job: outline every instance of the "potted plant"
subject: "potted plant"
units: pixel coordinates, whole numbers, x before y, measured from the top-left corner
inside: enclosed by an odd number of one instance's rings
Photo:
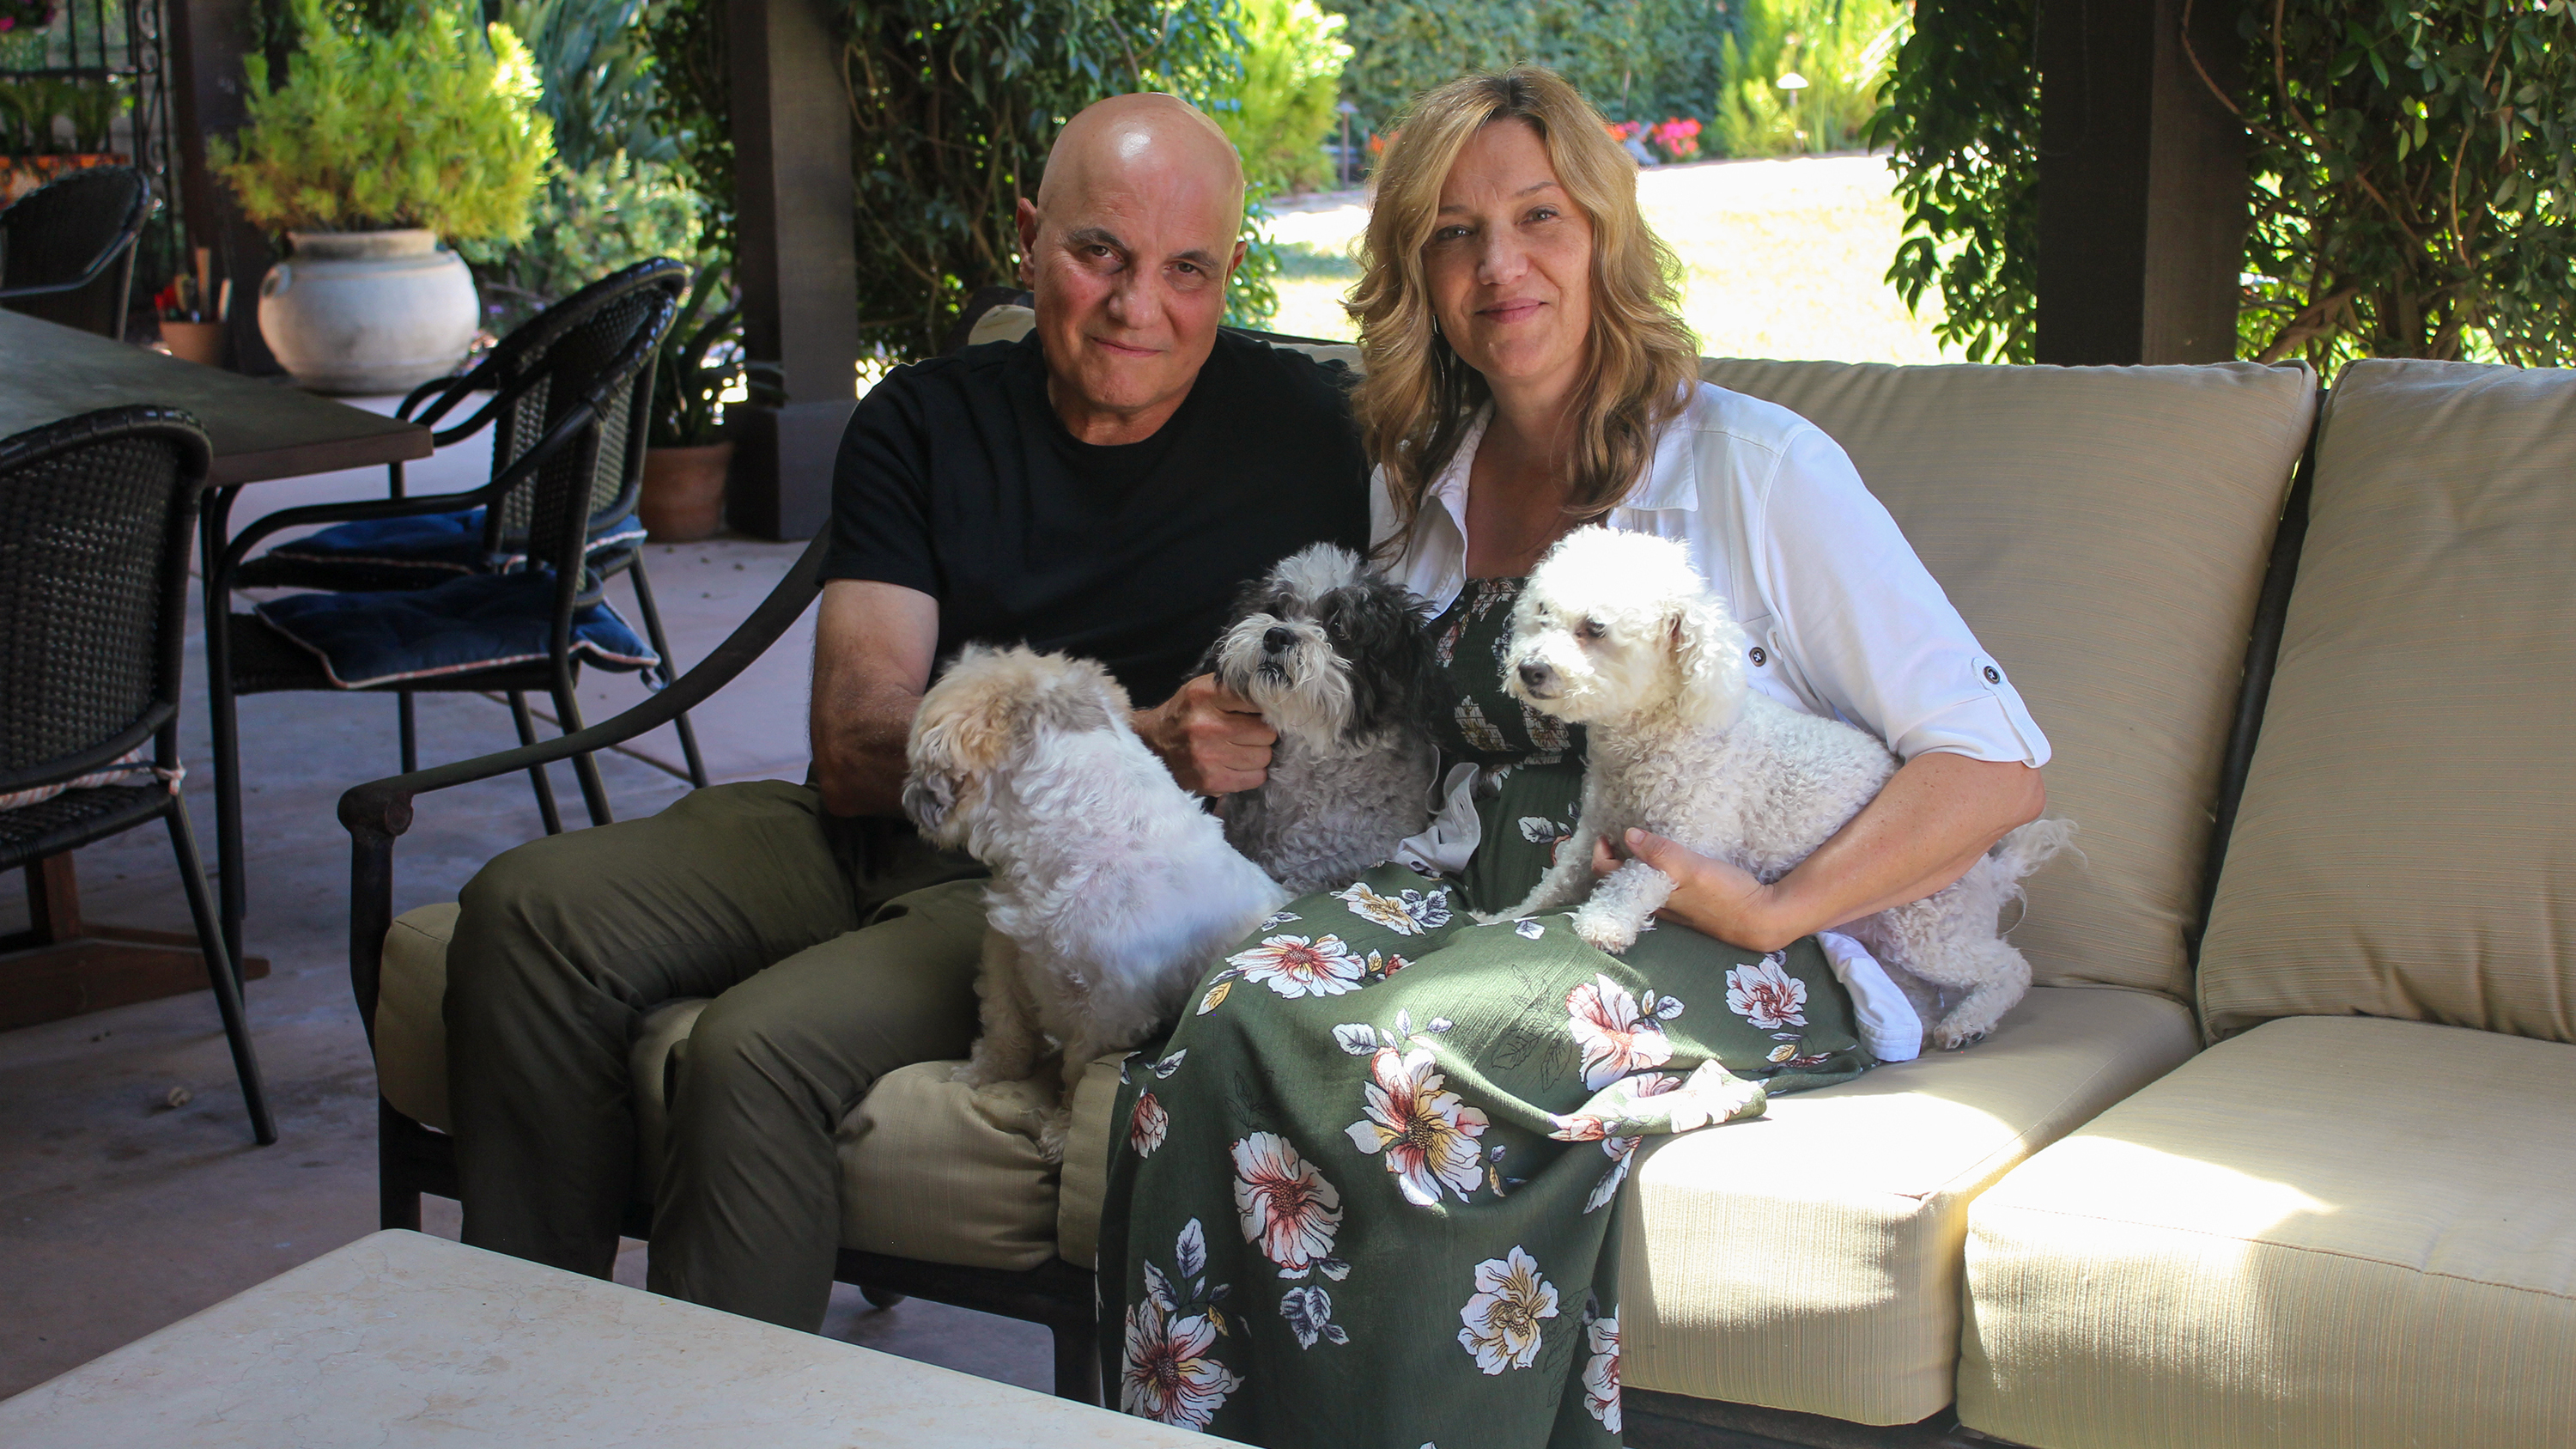
[[[729,271],[702,262],[682,310],[662,342],[655,373],[647,451],[638,512],[653,542],[688,542],[711,537],[722,526],[725,491],[734,444],[724,433],[724,393],[743,377],[736,342],[740,305],[731,301],[711,317],[700,317],[713,300],[731,295]]]
[[[214,142],[215,165],[254,224],[287,234],[292,250],[261,282],[258,317],[262,337],[297,383],[321,392],[396,393],[454,370],[472,343],[479,321],[475,287],[465,261],[441,241],[515,240],[528,232],[530,204],[552,156],[551,130],[537,110],[536,70],[526,49],[505,25],[477,26],[469,0],[413,0],[387,30],[368,30],[328,0],[291,0],[302,47],[288,59],[285,83],[273,85],[262,57],[248,56],[247,122],[233,142]]]

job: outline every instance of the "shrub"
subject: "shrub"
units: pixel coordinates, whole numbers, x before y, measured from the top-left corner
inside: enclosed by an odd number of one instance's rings
[[[1722,43],[1738,21],[1729,8],[1743,0],[1325,0],[1326,7],[1350,17],[1344,37],[1355,53],[1343,86],[1356,108],[1355,135],[1389,134],[1414,97],[1467,71],[1530,61],[1555,69],[1611,121],[1636,120],[1650,124],[1675,116],[1709,121],[1719,85]]]
[[[1850,150],[1863,146],[1881,87],[1910,26],[1905,10],[1880,0],[1742,0],[1741,30],[1726,39],[1722,64],[1725,80],[1718,107],[1717,130],[1726,153],[1735,156],[1769,156]],[[1778,81],[1793,72],[1808,83],[1794,92],[1780,88]]]
[[[1240,78],[1218,81],[1208,109],[1243,156],[1248,181],[1258,195],[1314,190],[1328,183],[1331,169],[1321,147],[1340,119],[1336,111],[1343,71],[1353,52],[1339,37],[1345,18],[1322,10],[1311,0],[1239,0],[1237,19],[1243,41]]]
[[[2576,5],[2560,0],[2241,0],[2238,26],[2248,83],[2235,108],[2252,138],[2240,350],[2261,359],[2302,356],[2323,368],[2353,356],[2495,357],[2531,364],[2576,358],[2576,64]],[[1918,40],[1903,50],[1872,138],[1893,148],[1910,230],[1888,275],[1913,303],[1937,284],[1948,312],[1938,334],[1974,357],[2028,361],[2035,313],[2035,234],[2039,128],[2032,0],[1951,0],[1937,49]]]
[[[706,208],[677,161],[678,143],[656,125],[659,91],[655,61],[644,42],[647,0],[502,0],[502,20],[526,40],[543,86],[537,105],[552,123],[557,158],[533,204],[530,233],[514,247],[484,243],[460,248],[477,269],[496,330],[506,331],[542,308],[616,269],[651,257],[668,256],[721,269],[723,258],[700,256]]]
[[[1241,77],[1232,55],[1240,43],[1225,0],[844,0],[844,64],[852,110],[861,342],[884,358],[902,360],[934,352],[962,300],[981,286],[1010,280],[1016,273],[1015,201],[1034,190],[1047,148],[1066,117],[1098,98],[1134,90],[1168,90],[1202,104]],[[1239,269],[1230,298],[1236,321],[1257,320],[1274,307],[1261,266]]]
[[[1901,47],[1868,136],[1873,146],[1889,148],[1907,230],[1886,276],[1914,309],[1936,286],[1945,309],[1934,335],[1975,361],[2029,363],[2035,339],[2036,221],[2039,131],[2035,0],[1947,0],[1938,34],[1917,31]]]
[[[264,57],[248,56],[247,123],[232,141],[211,141],[215,171],[236,191],[247,219],[269,230],[365,230],[424,227],[456,240],[514,240],[528,233],[530,203],[552,154],[549,126],[536,109],[539,87],[528,51],[506,25],[476,26],[461,0],[437,0],[408,7],[391,29],[377,31],[320,0],[291,0],[301,47],[288,57],[285,82],[273,85]]]
[[[2239,321],[2244,353],[2265,360],[2301,355],[2322,367],[2354,356],[2497,357],[2518,363],[2559,366],[2576,357],[2576,8],[2564,0],[2289,0],[2246,7],[2239,22],[2251,79],[2240,111],[2252,136],[2251,224],[2245,269],[2253,277]]]
[[[537,310],[622,267],[657,256],[699,261],[700,208],[695,194],[668,163],[630,160],[623,152],[612,152],[583,171],[554,174],[532,209],[532,224],[525,239],[512,248],[466,242],[459,248],[482,276],[488,302],[496,292],[513,303],[500,309],[497,330],[505,331]]]

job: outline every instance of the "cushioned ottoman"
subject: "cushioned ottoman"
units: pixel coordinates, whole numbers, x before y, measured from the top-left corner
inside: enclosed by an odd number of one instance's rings
[[[1960,1417],[1972,1428],[2045,1449],[2576,1445],[2576,1046],[2422,1023],[2347,1017],[2281,1019],[2214,1047],[2015,1170],[1970,1206],[1967,1269],[1972,1304],[1959,1381]]]

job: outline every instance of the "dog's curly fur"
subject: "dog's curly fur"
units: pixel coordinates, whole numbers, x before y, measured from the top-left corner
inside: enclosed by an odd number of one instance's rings
[[[956,1080],[978,1086],[1033,1077],[1049,1036],[1062,1045],[1062,1095],[1038,1139],[1049,1160],[1061,1160],[1071,1087],[1096,1057],[1137,1043],[1179,1013],[1190,985],[1209,961],[1287,901],[1287,893],[1224,840],[1220,827],[1133,732],[1127,694],[1101,665],[1078,657],[969,645],[924,697],[908,740],[903,807],[932,843],[968,851],[992,870],[979,989],[982,1031]]]
[[[1589,758],[1577,828],[1531,896],[1497,919],[1518,918],[1581,902],[1573,929],[1604,951],[1624,952],[1675,888],[1672,879],[1636,859],[1592,885],[1593,843],[1638,826],[1772,882],[1789,872],[1872,801],[1899,765],[1886,746],[1860,729],[1793,709],[1749,687],[1745,675],[1746,637],[1672,541],[1595,527],[1569,533],[1534,570],[1516,606],[1505,664],[1506,688],[1541,711],[1587,727]],[[1870,948],[1915,1003],[1934,1045],[1954,1049],[1983,1038],[2028,989],[2030,967],[1998,931],[2001,909],[2022,894],[2018,882],[2071,841],[2073,822],[2045,818],[2014,831],[1954,884],[1926,899],[1885,911],[1842,928]]]
[[[1218,682],[1258,707],[1279,736],[1263,786],[1221,798],[1217,807],[1228,840],[1294,893],[1341,885],[1392,856],[1398,843],[1427,826],[1436,755],[1428,728],[1443,685],[1419,601],[1403,587],[1370,573],[1352,551],[1319,543],[1283,560],[1238,596],[1232,617],[1207,655],[1206,666]]]

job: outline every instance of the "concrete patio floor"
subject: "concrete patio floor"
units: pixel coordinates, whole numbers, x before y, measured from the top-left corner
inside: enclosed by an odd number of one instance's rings
[[[375,1229],[373,1070],[346,976],[348,842],[333,812],[343,789],[397,770],[393,700],[300,694],[253,697],[241,703],[250,910],[247,949],[270,960],[274,974],[247,987],[250,1017],[281,1135],[274,1147],[254,1147],[210,994],[203,991],[0,1034],[0,1397],[9,1396]],[[1051,1387],[1050,1343],[1042,1328],[916,1301],[881,1311],[840,1288],[824,1331],[837,1338],[1041,1390]],[[802,777],[811,616],[695,718],[713,778]],[[486,858],[541,831],[523,774],[430,796],[396,854],[396,910],[450,898]],[[800,545],[725,539],[648,551],[648,566],[681,666],[696,662],[762,599],[799,553]],[[188,917],[165,833],[148,827],[78,852],[85,918],[119,925],[186,931]],[[516,743],[506,705],[478,695],[420,696],[422,763],[464,759]],[[619,818],[650,814],[686,791],[676,741],[666,729],[600,761]],[[185,730],[190,809],[210,867],[214,825],[200,642],[192,628]],[[234,510],[237,522],[301,502],[382,495],[383,473],[373,470],[249,487]],[[470,441],[410,470],[416,495],[479,483],[489,453]],[[585,717],[596,722],[644,696],[636,677],[590,673],[582,686]],[[27,906],[14,881],[0,887],[0,931],[24,928]],[[630,1241],[617,1264],[619,1281],[642,1286],[645,1248]],[[431,1199],[425,1228],[454,1237],[456,1205]],[[581,811],[570,771],[557,767],[555,787],[571,824]]]

